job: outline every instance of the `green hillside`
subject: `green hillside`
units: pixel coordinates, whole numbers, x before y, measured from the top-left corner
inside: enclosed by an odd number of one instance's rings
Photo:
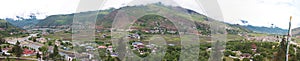
[[[68,26],[72,25],[73,21],[74,15],[83,15],[85,17],[99,16],[96,18],[98,18],[100,22],[104,22],[100,20],[104,19],[104,16],[108,14],[114,10],[115,9],[109,9],[107,10],[91,11],[87,12],[83,12],[70,14],[56,15],[48,16],[47,18],[40,20],[40,21],[37,25],[36,23],[36,27],[49,27],[64,26]],[[95,15],[94,13],[99,13]],[[100,23],[99,25],[101,25]]]
[[[298,36],[300,35],[300,27],[292,29],[292,34]]]
[[[6,21],[7,20],[0,19],[0,37],[14,36],[9,33],[13,33],[17,34],[21,32],[22,30],[23,32],[23,30],[14,26]]]
[[[212,21],[209,21],[207,17],[192,10],[187,9],[179,7],[166,6],[158,4],[149,4],[151,5],[139,6],[130,6],[124,7],[117,9],[112,9],[96,11],[84,12],[71,14],[61,15],[54,15],[50,16],[45,19],[41,20],[41,22],[37,24],[37,26],[42,27],[49,27],[62,26],[66,25],[68,26],[72,24],[72,22],[74,15],[81,15],[88,18],[89,17],[95,16],[97,15],[93,14],[98,12],[97,16],[97,23],[96,21],[97,26],[100,29],[111,28],[113,20],[117,18],[114,17],[119,13],[117,12],[123,10],[128,12],[127,16],[128,15],[133,16],[131,17],[135,18],[139,17],[136,15],[142,13],[152,14],[159,10],[163,12],[169,13],[173,13],[174,16],[176,16],[174,21],[183,22],[191,21],[195,23],[197,27],[198,30],[202,30],[200,31],[207,35],[211,32],[209,30],[210,24],[208,24]],[[230,24],[224,23],[228,26],[232,28],[226,30],[230,32],[230,34],[236,34],[244,32],[249,32],[248,30],[237,26],[231,26]],[[153,20],[150,18],[143,18],[140,20]],[[169,26],[169,24],[168,24],[164,26]],[[172,23],[170,22],[164,22],[167,23]],[[134,20],[129,20],[132,21]],[[216,21],[219,22],[221,21]],[[149,22],[144,22],[147,23]],[[220,22],[223,23],[225,22]],[[153,19],[155,19],[154,17]],[[161,19],[163,19],[162,17]]]

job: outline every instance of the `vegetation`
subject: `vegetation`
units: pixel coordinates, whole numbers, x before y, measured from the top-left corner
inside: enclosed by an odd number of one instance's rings
[[[15,45],[12,49],[12,53],[17,57],[21,57],[22,53],[23,55],[23,50],[20,45],[20,42],[18,40]]]
[[[50,58],[52,58],[52,60],[58,60],[61,61],[59,60],[64,60],[62,55],[61,57],[59,54],[58,46],[56,45],[54,45],[53,53],[51,55],[50,53]]]
[[[5,20],[0,19],[0,38],[3,37],[23,37],[29,35],[25,33],[20,32],[24,30],[21,29],[16,27]]]
[[[284,56],[285,52],[285,43],[269,42],[259,42],[247,40],[244,36],[239,36],[242,34],[250,34],[250,36],[267,36],[263,33],[274,33],[274,31],[270,31],[270,29],[276,30],[280,33],[287,30],[276,28],[261,27],[251,26],[242,26],[238,25],[226,24],[229,28],[225,30],[228,32],[227,37],[228,42],[227,43],[224,51],[222,47],[212,48],[212,44],[210,42],[210,33],[211,35],[210,26],[210,22],[206,16],[202,15],[191,10],[175,7],[163,6],[157,5],[127,7],[118,9],[119,10],[129,10],[127,11],[143,12],[148,9],[153,7],[172,12],[176,12],[184,10],[188,10],[185,12],[175,13],[174,15],[184,19],[185,20],[194,20],[195,27],[202,36],[200,38],[205,40],[201,41],[200,46],[192,46],[192,45],[187,48],[182,48],[180,41],[180,36],[178,32],[174,33],[175,34],[168,33],[161,35],[161,33],[155,33],[151,34],[146,32],[142,32],[141,30],[156,30],[158,29],[163,31],[172,29],[172,30],[176,29],[174,23],[169,19],[159,15],[152,14],[146,15],[137,19],[135,23],[131,24],[131,26],[142,29],[137,31],[129,32],[130,34],[135,33],[142,37],[139,41],[144,42],[149,42],[149,37],[156,35],[160,35],[169,43],[174,43],[174,47],[170,45],[165,48],[167,49],[164,54],[155,54],[161,56],[162,61],[179,61],[182,53],[181,49],[182,50],[188,50],[188,52],[194,52],[194,50],[188,48],[196,47],[200,49],[199,54],[190,54],[185,61],[191,61],[194,57],[198,57],[200,61],[207,61],[211,58],[210,60],[214,61],[227,60],[240,61],[239,57],[243,54],[248,54],[252,57],[248,58],[240,59],[243,61],[251,61],[249,60],[258,61],[267,61],[269,60],[276,61],[274,60],[283,61]],[[0,22],[0,27],[3,31],[0,30],[0,41],[1,47],[7,44],[3,38],[5,37],[18,36],[27,36],[27,33],[19,32],[23,30],[11,25],[13,25],[24,28],[24,27],[29,26],[33,27],[36,24],[37,27],[55,28],[59,28],[61,26],[65,26],[66,28],[70,28],[67,26],[71,26],[74,15],[78,14],[88,18],[94,16],[98,16],[96,24],[101,30],[100,32],[110,33],[109,27],[110,28],[116,14],[118,13],[116,9],[111,9],[107,10],[94,11],[78,13],[63,15],[56,15],[50,16],[42,20],[38,20],[33,17],[30,19],[24,19],[27,20],[25,24],[17,24],[24,21],[17,21],[17,22],[9,20],[8,21],[2,20]],[[59,46],[55,45],[56,39],[63,39],[58,41],[61,42],[61,46],[68,47],[73,45],[70,42],[62,43],[62,40],[72,40],[72,34],[71,30],[59,32],[52,32],[50,29],[45,31],[51,34],[45,35],[38,34],[38,37],[33,37],[28,39],[34,42],[38,41],[35,39],[42,37],[48,38],[52,38],[55,40],[50,40],[46,42],[44,46],[40,47],[39,50],[43,54],[36,54],[36,58],[42,58],[47,60],[51,60],[62,61],[63,57],[59,55]],[[112,53],[108,52],[104,49],[98,49],[101,58],[105,61],[121,61],[118,57],[111,56]],[[292,61],[300,60],[300,48],[292,44],[289,51],[291,53],[290,56]],[[94,42],[102,46],[110,46],[112,45],[105,42],[111,40],[112,36],[101,37],[104,34],[96,35],[96,39]],[[13,47],[11,52],[17,57],[21,57],[23,49],[20,46],[20,42],[17,42]],[[152,50],[148,48],[141,48],[140,51],[144,51],[148,53],[143,54],[138,54],[138,51],[134,51],[132,52],[139,55],[137,56],[145,58],[153,53],[149,53]],[[213,57],[209,57],[212,55],[220,57],[223,54],[212,54],[212,52],[224,52],[225,57],[220,59]],[[84,46],[80,46],[77,52],[83,52],[86,50]],[[54,45],[53,52],[49,53],[47,48]],[[253,30],[262,33],[252,33]],[[134,17],[137,14],[128,14],[130,15]],[[184,14],[191,14],[191,18],[187,15]],[[182,21],[177,19],[173,19],[176,21]],[[11,22],[15,24],[9,24],[8,22]],[[37,23],[31,21],[41,22]],[[136,10],[132,10],[133,7]],[[137,40],[136,38],[131,40]],[[216,45],[222,45],[221,43]],[[237,57],[239,58],[231,58],[233,57]],[[97,12],[97,14],[92,14]],[[73,47],[78,47],[77,45]],[[255,48],[252,46],[256,46]],[[131,42],[128,43],[131,44]]]
[[[249,25],[245,26],[243,26],[243,27],[253,31],[256,32],[263,33],[274,34],[278,34],[282,35],[286,34],[288,30],[287,29],[283,29],[278,27],[260,27]]]

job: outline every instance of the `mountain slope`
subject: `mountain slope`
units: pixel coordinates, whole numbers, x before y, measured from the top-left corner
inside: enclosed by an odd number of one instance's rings
[[[138,18],[137,14],[141,13],[145,13],[150,14],[160,11],[165,11],[159,13],[164,13],[168,12],[173,14],[171,15],[176,17],[170,17],[168,18],[178,22],[172,22],[175,23],[184,23],[188,22],[193,23],[195,24],[197,29],[203,34],[208,35],[210,32],[210,25],[211,21],[207,20],[212,18],[209,18],[204,15],[198,13],[192,10],[187,9],[180,7],[171,6],[167,6],[160,4],[148,4],[150,5],[136,6],[128,6],[117,9],[113,9],[94,11],[84,12],[71,14],[59,15],[53,15],[41,20],[37,21],[36,25],[33,27],[38,27],[38,28],[42,27],[51,28],[64,27],[68,27],[72,25],[74,15],[76,15],[78,14],[88,18],[88,17],[97,16],[98,16],[96,22],[97,26],[95,27],[98,29],[105,29],[110,28],[112,27],[112,23],[115,18],[118,14],[119,11],[123,10],[128,11],[128,15],[131,15],[133,19],[134,18]],[[227,26],[230,27],[225,30],[230,31],[229,34],[236,34],[246,32],[250,32],[250,31],[244,28],[237,26],[231,26],[231,24],[228,24],[224,22],[218,21],[217,22],[223,23]],[[32,26],[30,25],[22,25],[23,27],[26,26]],[[123,21],[125,22],[129,22],[134,20],[130,20],[128,21]],[[91,14],[93,13],[97,13],[98,11],[98,14]],[[30,22],[34,24],[36,23],[34,22]]]
[[[255,32],[261,33],[274,34],[284,35],[288,33],[287,32],[288,30],[276,27],[275,28],[265,27],[254,26],[250,25],[245,25],[247,26],[242,26],[245,28],[251,30]]]
[[[299,36],[300,34],[300,27],[292,29],[292,34],[296,36]]]
[[[10,33],[19,32],[23,31],[22,30],[22,29],[16,27],[11,24],[5,20],[1,19],[0,20],[0,37],[3,37],[10,36]]]
[[[49,27],[51,28],[60,26],[67,27],[71,26],[73,22],[74,15],[83,15],[84,17],[88,17],[97,16],[91,13],[98,13],[97,15],[98,17],[96,18],[101,19],[101,20],[98,20],[101,21],[103,19],[105,18],[102,18],[106,15],[107,15],[113,11],[114,10],[116,9],[111,8],[113,9],[104,10],[94,11],[84,12],[69,14],[59,15],[55,15],[49,16],[46,18],[39,21],[41,22],[37,24],[36,27],[46,27],[50,28]],[[100,23],[99,25],[101,25]]]
[[[13,25],[20,28],[25,29],[30,28],[34,26],[38,23],[41,22],[37,19],[36,18],[35,16],[31,16],[31,18],[27,18],[27,19],[22,18],[22,17],[17,20],[16,20],[9,18],[4,19],[6,20]],[[18,17],[18,16],[17,15],[17,17]]]

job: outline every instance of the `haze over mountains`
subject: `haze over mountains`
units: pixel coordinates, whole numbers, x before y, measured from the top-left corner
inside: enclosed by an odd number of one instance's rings
[[[21,28],[25,29],[42,28],[69,28],[72,24],[74,15],[79,14],[83,14],[87,17],[92,16],[98,16],[96,22],[97,20],[97,28],[99,29],[110,28],[113,21],[115,17],[119,10],[133,10],[138,12],[140,11],[142,12],[143,10],[152,9],[149,7],[153,7],[160,8],[160,10],[163,10],[175,12],[184,13],[184,14],[179,14],[176,16],[180,16],[183,18],[191,20],[196,20],[195,22],[199,29],[203,31],[209,29],[209,22],[207,17],[192,10],[186,9],[181,7],[177,7],[165,6],[161,4],[150,4],[152,5],[142,6],[128,6],[117,9],[111,8],[113,9],[103,10],[93,11],[77,13],[61,15],[56,15],[48,16],[47,18],[43,19],[36,19],[35,16],[30,16],[31,18],[15,20],[13,19],[4,19],[6,20],[13,25],[18,27]],[[287,30],[276,27],[273,28],[269,27],[260,27],[253,25],[241,25],[225,23],[225,24],[229,25],[229,26],[234,29],[227,29],[230,30],[234,30],[234,32],[248,32],[248,30],[250,30],[254,32],[262,33],[277,34],[286,34],[287,32]],[[186,14],[188,14],[193,18],[184,17],[187,16]],[[98,14],[96,15],[90,13],[97,13],[98,11]]]

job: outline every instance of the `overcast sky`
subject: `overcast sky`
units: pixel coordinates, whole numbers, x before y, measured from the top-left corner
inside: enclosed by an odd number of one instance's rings
[[[220,7],[224,17],[223,21],[235,24],[237,23],[242,24],[240,20],[246,20],[252,25],[259,26],[263,26],[270,27],[272,23],[276,26],[287,29],[288,28],[288,24],[289,16],[293,16],[293,23],[292,27],[294,28],[296,27],[300,27],[300,0],[218,0]],[[18,16],[22,16],[25,17],[31,14],[32,13],[39,14],[36,16],[41,19],[46,17],[46,16],[58,14],[68,14],[76,12],[77,7],[80,1],[81,0],[0,0],[1,4],[0,5],[1,9],[0,13],[0,18],[13,18],[18,15]],[[195,2],[195,0],[174,0],[177,4],[175,5],[183,6],[181,7],[192,9],[198,12],[205,14],[205,12],[201,10],[202,8],[198,6]],[[126,5],[133,1],[134,0],[109,0],[103,5],[105,6],[101,9],[107,9],[111,7],[115,7],[118,8]]]

